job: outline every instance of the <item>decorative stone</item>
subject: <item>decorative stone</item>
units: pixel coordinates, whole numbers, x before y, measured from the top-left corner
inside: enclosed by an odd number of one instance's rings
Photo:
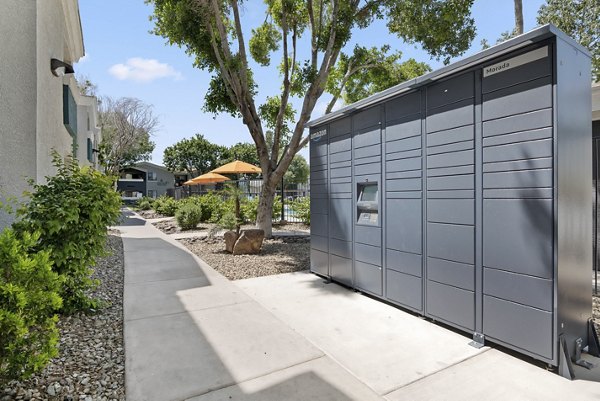
[[[224,233],[225,247],[226,251],[230,253],[233,253],[235,244],[238,239],[238,234],[234,231],[228,231]]]
[[[264,239],[264,230],[258,229],[249,229],[242,232],[240,236],[237,240],[233,248],[233,255],[248,254],[255,254],[259,253]]]

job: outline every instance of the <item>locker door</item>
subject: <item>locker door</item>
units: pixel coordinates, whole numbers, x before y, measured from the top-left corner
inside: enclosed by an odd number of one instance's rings
[[[381,107],[374,107],[356,114],[352,119],[352,137],[353,173],[354,177],[352,206],[354,210],[354,286],[362,290],[379,296],[383,296],[382,253],[381,243],[382,239],[381,174]]]
[[[483,332],[488,338],[520,348],[549,359],[553,358],[553,295],[554,261],[553,251],[554,225],[553,195],[554,183],[553,167],[552,72],[549,46],[518,56],[522,60],[534,60],[504,71],[485,76],[485,66],[482,81],[483,222]]]
[[[353,252],[352,235],[352,176],[351,118],[346,118],[333,122],[330,126],[330,146],[329,150],[330,172],[329,227],[329,241],[330,247],[329,251],[330,275],[333,279],[349,286],[353,286],[352,256]]]
[[[472,332],[475,326],[475,207],[474,100],[474,73],[467,73],[432,85],[427,88],[426,145],[426,194],[427,198],[426,231],[427,256],[426,285],[426,313],[437,319]]]
[[[385,167],[385,223],[386,243],[385,247],[386,259],[385,271],[386,279],[386,298],[393,302],[417,311],[423,312],[422,291],[423,250],[422,245],[423,204],[422,133],[421,92],[415,92],[390,101],[385,106],[386,123],[385,128]]]

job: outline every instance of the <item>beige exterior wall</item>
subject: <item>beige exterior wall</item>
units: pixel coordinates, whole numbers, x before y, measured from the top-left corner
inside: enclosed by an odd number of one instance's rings
[[[8,196],[20,196],[27,188],[26,177],[36,178],[36,131],[37,65],[31,61],[36,59],[36,37],[35,32],[37,8],[36,1],[4,0],[0,17],[0,35],[2,42],[0,55],[0,202]],[[0,227],[8,217],[0,215]]]
[[[51,161],[51,153],[53,149],[66,156],[72,153],[72,139],[63,123],[63,79],[52,75],[50,68],[51,57],[73,64],[83,56],[83,43],[77,0],[3,0],[0,16],[0,36],[2,42],[0,52],[0,201],[7,197],[20,197],[28,187],[26,180],[30,178],[42,183],[45,176],[55,174]],[[11,218],[0,214],[0,228]]]

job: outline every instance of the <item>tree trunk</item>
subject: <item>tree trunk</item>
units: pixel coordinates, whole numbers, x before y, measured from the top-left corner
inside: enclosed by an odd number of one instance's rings
[[[515,23],[515,33],[518,35],[522,34],[524,30],[523,14],[522,7],[522,0],[514,0]]]
[[[258,228],[263,230],[265,234],[265,238],[272,238],[272,213],[275,193],[276,191],[276,185],[270,185],[269,183],[270,173],[268,177],[266,174],[263,178],[263,186],[260,194],[258,207],[256,224]]]

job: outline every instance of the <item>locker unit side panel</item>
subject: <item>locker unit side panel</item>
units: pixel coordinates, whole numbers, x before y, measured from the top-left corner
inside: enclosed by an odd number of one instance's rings
[[[559,335],[564,335],[570,355],[573,355],[575,342],[580,337],[583,341],[583,346],[587,345],[587,321],[591,315],[592,297],[589,278],[593,263],[592,256],[592,188],[589,184],[592,178],[591,166],[592,162],[591,146],[592,142],[590,70],[590,57],[560,38],[556,39],[556,83],[555,88],[556,108],[555,113],[556,123],[556,143],[557,211],[556,215],[557,275],[557,297],[558,319],[557,330]]]
[[[312,128],[310,131],[310,190],[311,206],[310,269],[313,272],[325,276],[329,276],[329,224],[328,220],[330,206],[329,205],[329,178],[328,125]]]

